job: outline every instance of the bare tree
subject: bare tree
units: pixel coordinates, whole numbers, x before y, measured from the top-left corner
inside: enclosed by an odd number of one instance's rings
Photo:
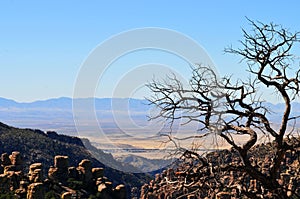
[[[278,25],[272,23],[267,25],[249,20],[252,30],[248,31],[243,30],[244,39],[239,49],[228,48],[224,51],[242,56],[242,60],[248,64],[249,79],[233,81],[231,77],[218,77],[210,67],[199,65],[193,67],[192,76],[188,87],[184,86],[175,76],[169,77],[164,81],[153,81],[148,86],[153,93],[150,102],[159,108],[159,114],[150,119],[163,118],[173,124],[176,120],[180,120],[184,123],[197,122],[200,126],[198,133],[193,136],[184,137],[183,139],[201,139],[211,134],[216,134],[222,138],[238,153],[242,164],[234,165],[227,165],[223,169],[243,172],[259,182],[276,198],[286,198],[297,193],[287,194],[289,190],[288,185],[282,185],[279,181],[281,166],[287,151],[295,149],[295,143],[290,140],[294,140],[299,147],[299,138],[292,139],[296,122],[298,117],[291,114],[292,103],[299,95],[300,73],[299,65],[295,65],[295,56],[291,53],[293,45],[299,42],[299,33],[292,33]],[[263,172],[258,166],[253,164],[251,150],[258,142],[259,136],[267,136],[272,143],[273,155],[268,173]],[[281,122],[278,128],[273,125],[269,118],[269,111],[258,92],[258,87],[274,91],[284,103],[284,111],[281,116]],[[253,198],[263,197],[260,192],[244,191],[246,196]],[[240,145],[237,141],[239,136],[248,136],[247,140]],[[170,134],[168,139],[174,142],[180,140]]]

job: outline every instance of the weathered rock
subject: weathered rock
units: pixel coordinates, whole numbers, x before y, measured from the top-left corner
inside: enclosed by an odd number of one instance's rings
[[[106,187],[105,183],[103,183],[99,185],[98,188],[98,192],[102,192],[104,190],[108,188]]]
[[[40,169],[35,169],[31,175],[29,177],[30,182],[41,182],[43,181],[42,170]]]
[[[82,160],[79,164],[79,166],[85,168],[87,170],[92,170],[91,161],[87,159]]]
[[[21,182],[20,180],[20,185],[19,189],[16,190],[15,193],[18,197],[19,198],[26,198],[27,194],[27,187],[28,183],[27,182],[22,180]]]
[[[7,165],[9,166],[5,166],[4,169],[4,174],[7,174],[8,172],[15,171],[15,166],[13,165]]]
[[[63,156],[57,155],[59,156],[55,156],[54,161],[54,167],[64,170],[67,170],[69,165],[69,163],[68,156]]]
[[[33,163],[35,164],[31,164],[29,168],[29,174],[28,172],[29,181],[33,183],[34,182],[42,182],[43,178],[42,171],[42,163]]]
[[[93,182],[93,176],[91,162],[90,160],[85,159],[83,160],[79,163],[79,165],[77,169],[80,171],[81,176],[81,180],[88,186],[90,186]]]
[[[7,171],[3,174],[9,179],[9,184],[10,190],[14,190],[18,188],[19,188],[19,184],[21,179],[22,173],[23,172]]]
[[[10,165],[11,165],[11,161],[8,154],[7,153],[3,153],[1,156],[1,166],[4,167]]]
[[[64,183],[67,181],[68,177],[68,167],[69,163],[68,160],[68,156],[55,156],[54,161],[54,167],[50,167],[48,173],[49,178],[55,181]]]
[[[52,181],[57,181],[58,179],[58,173],[57,175],[58,168],[54,167],[50,167],[48,171],[48,175],[49,179],[54,180]]]
[[[113,199],[113,190],[111,189],[111,185],[108,183],[103,183],[98,186],[98,191],[101,199]]]
[[[68,156],[56,156],[54,159],[54,166],[50,167],[48,171],[48,177],[44,180],[42,175],[43,163],[35,163],[30,165],[28,171],[28,175],[24,175],[22,171],[16,168],[22,165],[21,156],[19,152],[14,152],[9,156],[6,154],[2,154],[1,159],[2,168],[4,173],[0,175],[0,192],[3,193],[13,192],[17,198],[37,199],[41,199],[45,198],[45,192],[53,194],[55,197],[60,196],[64,199],[79,198],[83,197],[84,198],[89,197],[92,192],[93,194],[99,189],[100,198],[105,199],[126,199],[126,190],[124,185],[120,185],[113,189],[113,184],[104,176],[104,168],[92,168],[91,161],[86,159],[81,161],[78,167],[68,167]],[[73,178],[70,184],[68,182],[69,178]],[[74,182],[74,187],[69,185]]]
[[[114,194],[115,198],[122,199],[126,199],[126,194],[127,196],[126,192],[126,188],[125,185],[122,184],[117,186],[116,187],[114,190]]]
[[[61,199],[72,199],[73,193],[71,192],[66,192],[62,194]]]
[[[29,174],[33,173],[35,169],[42,169],[42,163],[33,163],[35,164],[31,164],[29,167]]]
[[[227,192],[220,192],[216,194],[216,199],[231,199],[231,194]]]
[[[76,167],[69,167],[68,170],[68,177],[70,178],[77,179],[79,176],[78,169],[77,171]]]
[[[9,158],[11,162],[11,164],[15,166],[15,170],[18,171],[22,170],[23,164],[22,158],[21,157],[20,152],[16,151],[14,151],[9,157]]]
[[[111,190],[113,189],[113,183],[109,181],[106,181],[105,184],[108,189]]]
[[[99,177],[101,178],[97,178],[96,183],[97,186],[101,184],[106,182],[108,179],[105,177]]]
[[[102,168],[93,168],[92,170],[93,178],[96,179],[100,178],[104,176],[104,169]]]
[[[147,196],[145,195],[148,193],[149,189],[149,185],[147,184],[146,184],[142,186],[141,189],[141,199],[146,199]]]
[[[45,193],[43,183],[33,183],[28,186],[27,197],[27,199],[41,199],[45,197]]]

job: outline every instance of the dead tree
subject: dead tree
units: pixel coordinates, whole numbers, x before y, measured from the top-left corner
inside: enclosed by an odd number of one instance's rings
[[[148,100],[158,108],[160,113],[150,119],[162,118],[170,122],[171,126],[177,120],[187,123],[195,122],[199,124],[198,134],[183,139],[200,139],[211,134],[215,134],[223,138],[233,149],[237,151],[242,161],[241,165],[228,165],[227,169],[238,170],[245,173],[262,184],[265,189],[269,190],[274,198],[287,198],[288,188],[283,186],[278,183],[278,179],[280,174],[280,166],[287,150],[291,150],[295,146],[290,143],[288,138],[293,135],[293,128],[288,127],[294,125],[298,117],[291,114],[292,102],[296,100],[299,95],[300,70],[295,58],[291,52],[294,45],[299,41],[298,37],[299,33],[292,33],[278,25],[270,24],[266,25],[262,23],[249,20],[252,30],[248,31],[243,30],[244,39],[241,43],[241,48],[237,49],[229,48],[224,51],[242,56],[242,60],[246,62],[248,66],[249,78],[247,81],[243,80],[238,80],[234,82],[231,77],[225,77],[219,78],[213,70],[207,66],[197,65],[193,67],[192,76],[188,86],[184,86],[175,76],[169,77],[164,81],[154,81],[147,85],[154,95]],[[251,163],[249,152],[254,145],[258,143],[258,137],[262,135],[268,136],[273,144],[274,152],[268,176]],[[264,87],[275,92],[284,103],[284,111],[281,116],[282,119],[279,127],[273,126],[268,116],[268,109],[258,93],[258,87]],[[241,136],[248,136],[248,140],[241,145],[237,143],[236,138]],[[244,194],[252,198],[260,196],[254,192]],[[169,139],[175,143],[176,138],[170,134]]]

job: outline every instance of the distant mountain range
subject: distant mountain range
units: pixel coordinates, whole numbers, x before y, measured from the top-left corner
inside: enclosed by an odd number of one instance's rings
[[[73,133],[77,131],[74,127],[72,107],[73,102],[72,98],[64,97],[23,103],[17,102],[13,100],[0,97],[0,120],[12,125],[22,127],[40,128],[44,130],[55,130],[62,133]],[[144,99],[120,98],[83,98],[74,100],[83,102],[93,100],[97,117],[103,121],[108,121],[111,119],[111,125],[114,126],[112,117],[113,111],[118,111],[118,114],[129,114],[132,119],[142,123],[147,122],[147,116],[151,107],[148,101]],[[284,110],[284,104],[282,103],[277,104],[265,103],[265,105],[273,112],[270,116],[273,123],[280,122],[280,115],[277,113],[282,113]],[[293,103],[293,111],[295,115],[300,113],[300,103]]]
[[[148,126],[148,115],[156,109],[150,106],[148,101],[144,99],[118,98],[91,98],[75,99],[75,102],[79,102],[83,104],[92,101],[95,107],[93,112],[88,114],[97,116],[97,123],[91,122],[87,116],[85,121],[76,127],[75,125],[72,106],[73,102],[72,98],[62,97],[60,98],[36,101],[28,103],[20,103],[10,99],[0,98],[0,121],[16,127],[25,128],[40,129],[44,131],[55,131],[61,134],[91,138],[93,143],[98,142],[100,148],[104,150],[122,146],[127,145],[126,148],[150,148],[141,141],[146,141],[151,145],[156,142],[159,130],[155,129],[159,124],[154,122],[152,125]],[[284,110],[284,104],[280,104],[264,103],[272,111],[269,115],[272,125],[277,126],[281,121],[281,115]],[[96,139],[95,135],[99,129],[99,125],[107,138],[115,143],[107,142],[102,136]],[[300,115],[300,103],[293,103],[293,115]],[[195,133],[195,126],[191,128],[185,131]],[[136,142],[128,142],[140,136],[145,140],[136,139]],[[300,126],[298,122],[297,127]]]
[[[54,130],[58,132],[77,136],[73,118],[72,105],[73,101],[72,98],[60,97],[62,98],[58,98],[24,103],[20,103],[10,99],[0,98],[0,120],[11,125],[26,128],[38,128],[44,130]],[[96,112],[100,121],[106,122],[105,126],[114,127],[113,120],[112,110],[118,110],[118,114],[124,114],[128,115],[128,110],[130,111],[130,115],[138,122],[147,122],[147,112],[149,108],[147,100],[134,99],[108,98],[94,98],[96,99],[87,98],[85,99],[75,99],[82,102],[93,100]],[[118,107],[118,105],[122,105],[122,107]],[[112,107],[114,105],[117,107]]]
[[[73,102],[72,98],[63,97],[59,98],[42,100],[26,103],[22,103],[12,100],[4,98],[0,98],[0,120],[11,125],[24,128],[37,128],[45,131],[52,130],[60,133],[77,136],[82,134],[83,132],[78,133],[74,122],[72,106]],[[148,116],[154,109],[147,100],[143,99],[121,98],[85,98],[81,99],[75,99],[76,102],[84,103],[93,101],[94,105],[94,112],[88,114],[96,114],[100,126],[105,133],[114,134],[120,137],[124,136],[124,132],[122,132],[124,126],[133,133],[139,133],[146,134],[153,130],[153,126],[146,128],[143,127],[148,125]],[[271,112],[269,115],[270,119],[275,126],[281,122],[281,114],[284,110],[284,104],[280,103],[279,104],[265,103]],[[90,123],[87,116],[87,121],[82,125],[85,125],[87,134],[98,129],[98,124]],[[300,115],[300,103],[293,103],[293,115]]]
[[[72,106],[73,100],[72,98],[64,97],[50,99],[44,100],[40,100],[32,102],[17,102],[13,100],[0,97],[0,108],[4,108],[37,109],[55,109],[72,110]],[[77,101],[82,101],[93,100],[95,104],[95,108],[98,110],[111,110],[112,108],[112,104],[122,104],[127,103],[130,109],[130,110],[137,111],[147,111],[149,108],[149,103],[148,101],[144,99],[122,98],[82,98],[78,99],[74,99]]]

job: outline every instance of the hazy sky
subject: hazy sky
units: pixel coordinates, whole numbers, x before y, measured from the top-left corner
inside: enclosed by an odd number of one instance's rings
[[[155,27],[171,29],[186,35],[198,42],[206,51],[214,62],[218,71],[221,75],[228,74],[234,74],[241,77],[245,76],[245,64],[239,64],[239,57],[222,53],[224,48],[230,45],[238,46],[238,40],[242,39],[241,28],[249,28],[245,16],[251,19],[266,22],[274,22],[288,28],[292,31],[300,31],[299,1],[190,1],[145,1],[139,0],[121,1],[70,1],[41,1],[1,0],[0,5],[0,67],[1,71],[0,86],[0,97],[10,98],[19,101],[30,101],[65,96],[69,97],[73,96],[74,85],[81,65],[95,47],[112,36],[131,29],[147,27]],[[130,71],[143,64],[155,63],[169,65],[184,76],[188,75],[188,67],[181,65],[181,61],[166,53],[148,50],[144,52],[139,52],[121,58],[113,64],[99,81],[100,87],[94,94],[98,97],[110,97],[114,85]]]

